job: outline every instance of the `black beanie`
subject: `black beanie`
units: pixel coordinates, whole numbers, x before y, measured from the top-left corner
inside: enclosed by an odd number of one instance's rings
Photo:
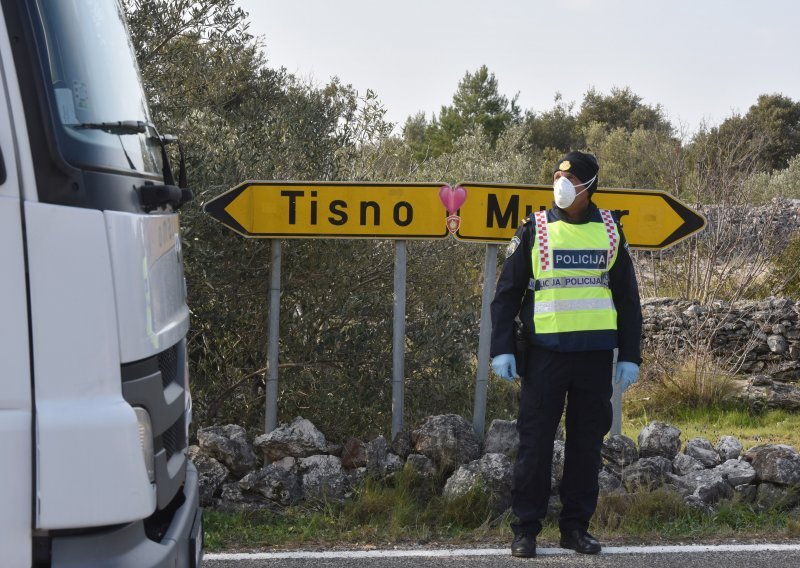
[[[553,173],[560,171],[569,172],[576,176],[581,182],[586,183],[598,174],[599,166],[594,155],[577,151],[572,151],[561,159]],[[587,191],[591,194],[595,192],[598,186],[598,178],[595,178],[593,182],[587,187]]]

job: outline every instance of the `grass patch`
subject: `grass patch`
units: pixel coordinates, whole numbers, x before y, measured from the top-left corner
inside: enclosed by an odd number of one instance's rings
[[[772,410],[761,413],[754,413],[746,408],[734,405],[700,408],[680,408],[664,410],[660,412],[650,411],[634,404],[629,404],[629,399],[636,397],[638,392],[632,389],[626,396],[623,406],[624,411],[622,433],[636,441],[642,428],[654,420],[670,423],[681,430],[681,439],[684,443],[696,437],[703,437],[715,444],[721,436],[730,435],[739,439],[745,449],[762,444],[788,444],[800,450],[800,414],[795,414],[780,410]]]
[[[460,542],[479,540],[495,535],[510,535],[507,516],[493,513],[493,504],[483,491],[477,490],[454,500],[447,500],[441,497],[442,480],[423,478],[407,467],[396,476],[392,484],[386,486],[369,478],[353,498],[343,503],[320,502],[315,505],[288,508],[280,513],[265,511],[230,514],[208,510],[205,514],[206,547],[209,551],[296,547],[301,546],[383,546],[395,543],[426,544],[441,540]]]
[[[275,550],[299,548],[342,548],[365,549],[410,545],[457,546],[476,544],[506,546],[511,541],[510,513],[496,515],[485,495],[478,491],[449,502],[427,488],[429,482],[404,473],[392,487],[386,487],[369,480],[355,497],[343,504],[319,503],[312,507],[293,507],[280,513],[268,512],[223,513],[211,510],[205,512],[206,547],[208,551],[233,550]],[[775,510],[760,512],[748,504],[734,500],[720,504],[715,514],[705,513],[686,506],[678,494],[665,489],[627,494],[612,494],[601,496],[590,530],[602,541],[610,544],[627,542],[648,543],[693,542],[726,539],[746,540],[753,539],[783,540],[800,537],[800,519],[797,512]],[[539,541],[542,546],[557,546],[559,533],[556,520],[546,520]]]
[[[640,393],[634,407],[641,411],[657,411],[661,413],[678,412],[687,408],[705,408],[724,407],[732,401],[736,392],[736,382],[732,375],[715,368],[713,364],[707,357],[699,355],[667,368],[657,367],[649,370],[647,380],[637,384],[634,392]]]
[[[663,488],[652,491],[642,491],[632,494],[613,494],[601,496],[596,513],[592,521],[592,530],[603,538],[614,541],[664,542],[725,539],[792,538],[799,528],[791,513],[779,510],[757,511],[749,504],[735,499],[720,503],[715,513],[707,513],[688,507],[678,494]]]
[[[511,540],[510,515],[480,517],[472,514],[463,519],[464,502],[454,503],[452,508],[435,505],[431,508],[421,507],[414,511],[374,510],[376,501],[362,496],[347,505],[329,506],[317,511],[300,508],[290,509],[280,514],[266,512],[230,514],[207,510],[205,514],[206,547],[209,552],[225,550],[274,550],[298,548],[342,548],[365,549],[426,544],[431,546],[480,544],[506,546]],[[590,530],[600,541],[608,543],[657,543],[714,541],[735,539],[739,541],[760,540],[780,541],[800,537],[800,520],[796,513],[777,510],[757,512],[749,504],[733,501],[721,504],[715,513],[711,514],[688,508],[677,494],[663,489],[653,491],[601,496]],[[538,540],[542,546],[557,546],[559,533],[556,520],[547,520]]]

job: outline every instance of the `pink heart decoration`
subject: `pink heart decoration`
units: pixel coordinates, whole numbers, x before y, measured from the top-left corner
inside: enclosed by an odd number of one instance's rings
[[[449,214],[453,214],[458,211],[458,210],[465,201],[467,197],[466,189],[460,185],[454,188],[444,184],[439,191],[439,198]]]

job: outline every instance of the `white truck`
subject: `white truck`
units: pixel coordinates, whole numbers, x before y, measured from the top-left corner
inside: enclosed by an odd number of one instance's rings
[[[191,417],[186,341],[189,322],[177,211],[192,193],[175,185],[164,146],[172,137],[159,134],[151,121],[124,15],[118,0],[0,0],[0,566],[198,566],[202,558],[202,514],[199,505],[197,472],[186,455]]]

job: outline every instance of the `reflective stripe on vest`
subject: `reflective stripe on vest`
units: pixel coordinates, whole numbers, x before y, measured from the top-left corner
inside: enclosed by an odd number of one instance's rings
[[[541,302],[535,303],[534,312],[535,314],[585,310],[614,310],[614,305],[611,298],[599,298],[597,299],[556,300],[547,302]]]
[[[616,225],[609,211],[599,210],[601,222],[593,221],[581,224],[573,224],[562,221],[547,222],[547,211],[536,212],[534,216],[537,244],[532,249],[533,277],[530,284],[534,292],[533,322],[535,333],[535,343],[554,350],[565,351],[608,349],[616,347],[617,337],[616,311],[608,284],[608,272],[616,260],[620,238]]]

